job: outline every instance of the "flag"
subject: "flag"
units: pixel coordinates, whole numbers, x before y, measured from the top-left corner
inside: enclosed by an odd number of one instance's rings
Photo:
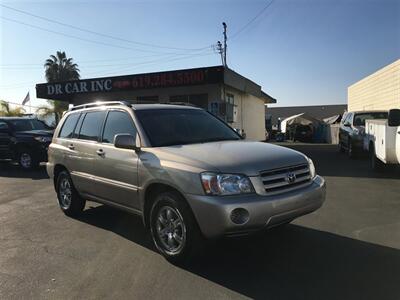
[[[28,92],[22,103],[22,105],[25,105],[29,100],[30,102],[30,97],[29,92]]]

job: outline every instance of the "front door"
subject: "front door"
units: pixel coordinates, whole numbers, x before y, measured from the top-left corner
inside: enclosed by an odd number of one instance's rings
[[[6,159],[11,158],[11,148],[10,150],[11,144],[11,140],[10,129],[7,123],[3,121],[0,121],[0,159]]]
[[[114,137],[118,134],[129,134],[136,136],[137,132],[133,122],[132,116],[126,110],[112,109],[108,111],[100,143],[96,145],[96,152],[97,156],[96,161],[96,175],[98,176],[97,191],[104,199],[135,209],[140,209],[138,194],[138,154],[133,150],[116,148],[114,145]]]

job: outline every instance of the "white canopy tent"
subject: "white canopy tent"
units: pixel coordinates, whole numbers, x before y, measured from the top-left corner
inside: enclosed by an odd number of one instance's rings
[[[322,122],[321,121],[315,118],[304,113],[294,115],[287,118],[281,121],[281,131],[282,133],[286,133],[286,131],[287,127],[294,124],[305,125],[312,125],[315,127],[320,126],[318,125]]]

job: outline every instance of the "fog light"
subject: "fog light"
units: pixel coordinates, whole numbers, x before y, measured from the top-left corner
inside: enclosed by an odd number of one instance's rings
[[[230,217],[232,222],[238,225],[241,225],[246,223],[249,219],[249,213],[246,209],[242,208],[235,208],[231,213]]]

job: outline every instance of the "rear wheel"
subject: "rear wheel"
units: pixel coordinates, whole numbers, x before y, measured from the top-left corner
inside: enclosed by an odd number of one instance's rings
[[[374,145],[370,145],[370,163],[372,170],[377,171],[381,171],[384,167],[385,166],[383,162],[379,160],[376,156],[376,154]]]
[[[70,176],[67,171],[63,171],[59,173],[57,180],[57,194],[59,205],[61,209],[66,215],[71,216],[76,216],[80,214],[83,210],[85,206],[85,200],[80,197],[78,193],[74,187]]]
[[[159,252],[169,261],[176,264],[187,262],[199,248],[201,239],[201,235],[200,231],[189,206],[179,194],[174,192],[163,192],[157,195],[150,212],[150,225],[152,237],[155,245]]]

